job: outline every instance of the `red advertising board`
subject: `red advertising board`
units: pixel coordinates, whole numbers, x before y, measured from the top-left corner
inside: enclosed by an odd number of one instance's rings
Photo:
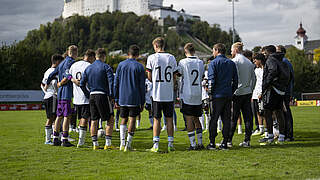
[[[0,111],[15,111],[32,110],[40,110],[42,109],[42,105],[40,104],[0,104]]]

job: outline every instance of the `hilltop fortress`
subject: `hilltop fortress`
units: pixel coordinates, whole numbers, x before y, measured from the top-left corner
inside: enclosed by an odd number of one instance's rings
[[[169,16],[176,20],[181,16],[186,20],[189,19],[193,19],[193,20],[197,19],[201,20],[199,16],[194,16],[186,13],[183,9],[179,11],[174,10],[172,5],[169,7],[163,7],[163,0],[64,0],[64,7],[62,15],[63,18],[67,18],[76,14],[84,16],[90,16],[95,13],[99,12],[102,13],[107,11],[112,12],[116,11],[127,12],[133,12],[139,16],[144,15],[149,15],[156,20],[163,19]]]

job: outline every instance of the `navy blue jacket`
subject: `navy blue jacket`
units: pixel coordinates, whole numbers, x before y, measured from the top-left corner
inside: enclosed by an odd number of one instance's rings
[[[90,65],[86,68],[80,81],[80,86],[87,98],[89,96],[88,92],[86,88],[86,84],[88,84],[88,87],[91,93],[96,91],[103,92],[107,95],[113,98],[114,97],[113,92],[113,87],[114,77],[113,72],[111,67],[100,60],[96,60]]]
[[[283,62],[284,62],[288,65],[290,72],[290,77],[291,77],[289,85],[286,91],[286,94],[285,95],[293,96],[294,80],[294,72],[292,64],[290,63],[288,59],[284,58],[283,57]]]
[[[70,80],[71,75],[69,72],[69,70],[71,66],[75,61],[74,59],[68,56],[58,65],[58,66],[49,76],[47,82],[47,84],[51,84],[50,83],[55,77],[58,73],[58,77],[59,81],[60,81],[65,78],[67,78]],[[56,97],[60,100],[71,100],[73,95],[73,85],[71,81],[68,81],[67,83],[62,86],[59,87],[58,92],[58,97]]]
[[[229,59],[224,55],[218,55],[209,65],[208,70],[208,74],[209,86],[211,86],[210,93],[211,94],[213,98],[219,98],[232,97],[234,93],[238,87],[238,77],[236,65],[234,62]]]
[[[117,69],[116,72],[114,84],[115,100],[120,106],[139,106],[144,104],[145,102],[145,71],[143,65],[138,62],[134,59],[127,59],[119,64]]]

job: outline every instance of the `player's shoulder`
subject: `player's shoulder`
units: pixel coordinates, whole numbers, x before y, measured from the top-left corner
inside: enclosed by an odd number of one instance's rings
[[[44,74],[48,74],[48,75],[54,71],[56,69],[51,67],[49,68],[48,68]]]

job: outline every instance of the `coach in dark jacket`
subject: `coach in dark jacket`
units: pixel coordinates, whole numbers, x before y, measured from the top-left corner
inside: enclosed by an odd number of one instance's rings
[[[280,133],[279,138],[277,143],[283,143],[285,136],[285,125],[284,116],[282,110],[284,97],[289,81],[290,77],[289,68],[282,60],[285,54],[276,52],[276,47],[272,45],[267,46],[263,49],[263,53],[266,55],[267,59],[266,63],[264,67],[262,89],[264,106],[265,112],[265,116],[267,123],[268,137],[260,140],[261,145],[269,144],[273,143],[274,136],[273,133],[273,120],[272,115],[274,111],[279,124],[279,129]]]

